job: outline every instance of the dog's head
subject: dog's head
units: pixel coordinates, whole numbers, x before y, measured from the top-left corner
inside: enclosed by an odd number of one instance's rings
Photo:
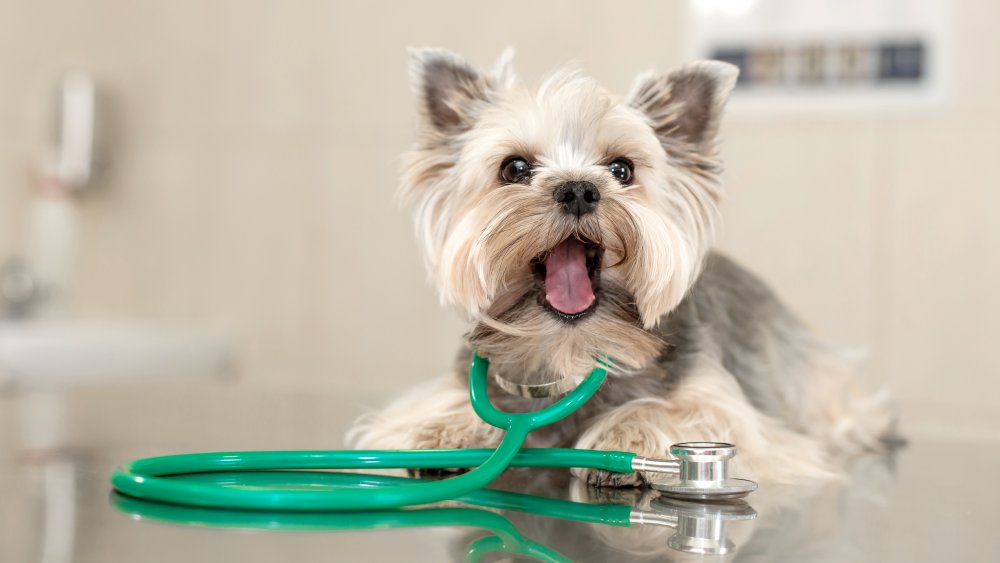
[[[489,346],[489,337],[531,344],[544,357],[564,351],[568,359],[555,370],[573,369],[568,358],[611,353],[608,344],[597,343],[631,327],[648,330],[680,301],[696,277],[713,233],[716,206],[721,193],[716,137],[721,109],[736,80],[736,67],[720,62],[697,62],[670,74],[647,73],[637,78],[630,94],[620,100],[574,70],[557,70],[536,89],[525,88],[514,78],[506,55],[490,74],[478,71],[457,56],[441,49],[414,50],[411,75],[419,98],[420,120],[417,144],[407,159],[401,194],[415,206],[417,232],[430,274],[445,301],[462,307],[481,327],[480,346]],[[627,364],[629,353],[614,356]]]

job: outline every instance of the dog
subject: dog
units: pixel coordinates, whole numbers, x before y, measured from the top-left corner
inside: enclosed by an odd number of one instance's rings
[[[610,360],[609,377],[594,398],[567,419],[530,435],[527,445],[632,451],[644,456],[664,458],[672,442],[721,441],[738,445],[733,472],[775,484],[833,473],[838,458],[877,447],[894,419],[886,394],[867,392],[842,354],[810,333],[761,280],[730,259],[712,250],[723,186],[717,138],[722,111],[739,73],[736,67],[719,61],[697,61],[670,73],[647,72],[637,77],[628,95],[616,98],[572,66],[559,69],[531,89],[513,75],[509,50],[490,72],[480,71],[450,51],[428,48],[412,51],[411,78],[419,103],[418,139],[405,161],[399,195],[414,209],[417,237],[429,274],[444,304],[459,307],[471,322],[453,373],[421,384],[380,412],[367,415],[349,432],[348,443],[357,448],[447,448],[496,447],[503,434],[474,415],[468,396],[468,366],[474,350],[490,360],[493,402],[509,411],[533,411],[553,401],[508,395],[498,387],[579,380],[605,358]],[[644,475],[575,470],[578,477],[595,486],[631,486],[643,483]]]

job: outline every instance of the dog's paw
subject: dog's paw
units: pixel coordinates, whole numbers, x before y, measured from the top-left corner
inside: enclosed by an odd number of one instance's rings
[[[407,475],[412,478],[431,480],[438,480],[445,479],[468,472],[469,468],[424,468],[422,469],[407,469]]]
[[[425,421],[411,431],[410,436],[411,444],[410,448],[423,450],[432,449],[494,448],[498,446],[502,435],[499,430],[487,425],[477,418],[454,417],[454,418]]]
[[[468,391],[453,378],[444,378],[397,400],[380,412],[364,415],[348,433],[347,442],[353,449],[436,449],[494,447],[499,443],[501,432],[479,419],[473,411],[468,400]]]
[[[617,473],[600,470],[589,469],[582,472],[579,476],[586,481],[589,486],[600,488],[616,488],[637,487],[643,485],[645,481],[640,473]]]
[[[608,451],[634,452],[638,456],[653,458],[664,458],[667,454],[671,438],[665,430],[663,405],[658,401],[644,400],[634,402],[611,411],[599,419],[583,433],[575,445],[576,448]],[[598,487],[635,487],[647,484],[642,473],[614,473],[589,469],[575,469],[575,475],[589,484]]]
[[[650,457],[663,457],[663,453],[654,444],[650,444],[648,440],[637,439],[643,430],[639,428],[616,428],[610,430],[593,441],[587,441],[581,440],[576,447],[590,449],[612,451],[631,451],[639,455]],[[615,488],[630,487],[638,487],[646,484],[646,480],[640,472],[624,473],[619,473],[593,469],[577,469],[575,475],[590,485],[596,487],[611,487]]]

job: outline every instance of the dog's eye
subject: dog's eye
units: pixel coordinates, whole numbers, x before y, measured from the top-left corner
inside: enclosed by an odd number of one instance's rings
[[[628,184],[632,181],[633,171],[632,163],[624,159],[616,159],[608,165],[609,170],[614,177],[622,184]]]
[[[530,179],[532,171],[529,163],[524,158],[517,156],[506,158],[501,167],[500,174],[502,180],[506,183],[525,183]]]

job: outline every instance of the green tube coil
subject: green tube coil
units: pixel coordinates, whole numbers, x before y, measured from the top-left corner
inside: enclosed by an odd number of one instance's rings
[[[474,353],[470,371],[470,400],[475,411],[485,422],[507,431],[497,449],[381,450],[321,450],[197,453],[145,458],[120,465],[111,475],[112,486],[121,493],[140,499],[197,507],[273,511],[314,511],[381,510],[427,504],[458,498],[487,486],[509,467],[579,467],[631,474],[633,453],[555,448],[521,449],[529,432],[561,420],[579,408],[599,389],[607,374],[603,365],[594,369],[578,387],[552,405],[531,413],[507,413],[499,410],[488,400],[487,389],[488,361]],[[332,486],[319,487],[281,482],[280,477],[264,478],[251,486],[247,482],[191,479],[190,475],[230,472],[274,472],[332,470],[388,469],[473,468],[468,473],[438,481],[403,479],[390,485],[374,485],[362,475],[355,475]]]

